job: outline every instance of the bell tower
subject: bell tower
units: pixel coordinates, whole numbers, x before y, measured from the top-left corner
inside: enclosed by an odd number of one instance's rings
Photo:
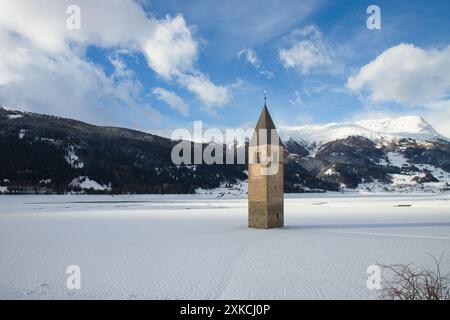
[[[261,113],[251,140],[249,145],[248,154],[249,159],[248,170],[248,226],[252,228],[266,229],[271,228],[283,227],[284,223],[284,193],[283,189],[284,181],[284,148],[266,105],[266,96],[265,103]]]

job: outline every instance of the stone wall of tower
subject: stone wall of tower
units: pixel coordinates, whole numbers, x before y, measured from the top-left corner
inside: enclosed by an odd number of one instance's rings
[[[276,152],[278,152],[278,170],[276,174],[267,176],[268,182],[267,181],[268,189],[268,218],[267,220],[268,228],[282,227],[284,224],[284,158],[283,160],[284,149],[282,145],[278,146],[270,146],[276,148]]]
[[[249,172],[248,193],[249,203],[248,226],[254,228],[267,228],[268,221],[267,223],[268,201],[267,203],[268,195],[268,182],[267,177],[260,174],[262,169],[264,165],[255,163],[250,165],[249,166]]]
[[[249,184],[248,191],[249,207],[248,226],[254,228],[269,228],[282,227],[284,224],[284,209],[283,196],[284,174],[284,162],[283,158],[284,150],[283,146],[267,145],[261,146],[249,146]],[[267,156],[271,154],[272,148],[276,148],[275,152],[278,152],[278,159],[277,163],[278,169],[275,175],[263,175],[261,170],[268,169]],[[258,163],[255,158],[256,152],[259,152],[260,158]]]

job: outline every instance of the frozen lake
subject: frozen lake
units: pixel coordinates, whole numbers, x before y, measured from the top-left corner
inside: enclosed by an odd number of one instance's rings
[[[428,253],[439,257],[444,252],[442,268],[450,272],[450,194],[390,195],[328,194],[287,195],[285,201],[285,229],[257,230],[247,228],[247,198],[210,199],[200,196],[37,196],[0,196],[0,299],[85,299],[289,299],[346,299],[377,298],[378,292],[366,288],[367,268],[371,264],[411,263],[431,268],[434,264]],[[70,265],[78,265],[81,271],[81,290],[69,290],[66,286],[66,268]]]

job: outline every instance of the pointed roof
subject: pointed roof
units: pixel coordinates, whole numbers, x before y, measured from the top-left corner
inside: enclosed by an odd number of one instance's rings
[[[276,129],[276,128],[271,117],[266,105],[265,104],[260,114],[260,116],[256,126],[255,130],[265,129],[269,130],[272,129]]]
[[[261,129],[263,129],[267,130],[266,132],[267,136],[266,141],[267,144],[272,144],[271,141],[271,130],[277,130],[274,124],[274,123],[266,105],[267,104],[265,104],[260,114],[260,116],[255,128],[250,144],[251,145],[258,145],[259,143],[259,133]],[[279,137],[277,132],[275,131],[276,133],[276,137],[277,137],[279,141],[277,142],[281,145],[283,145],[280,138]]]

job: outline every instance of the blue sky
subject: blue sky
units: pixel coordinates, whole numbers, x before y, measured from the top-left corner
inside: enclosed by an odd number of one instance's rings
[[[22,108],[78,118],[89,122],[130,127],[146,131],[162,133],[173,128],[188,127],[196,120],[202,120],[209,127],[234,127],[251,125],[256,121],[263,103],[263,91],[267,90],[269,108],[276,122],[285,125],[350,121],[361,118],[413,114],[421,115],[443,132],[450,123],[450,81],[444,73],[435,76],[437,70],[450,71],[450,1],[360,1],[355,0],[335,1],[324,0],[314,1],[264,1],[152,0],[117,8],[119,19],[112,8],[110,18],[106,6],[103,16],[96,21],[89,2],[80,1],[82,26],[79,34],[63,32],[51,34],[45,44],[62,42],[68,47],[56,50],[33,39],[36,35],[1,16],[0,21],[6,20],[4,33],[17,33],[24,39],[20,46],[29,45],[34,58],[43,56],[50,61],[59,55],[68,61],[73,59],[91,76],[94,69],[93,84],[84,91],[80,83],[59,73],[61,86],[66,82],[80,91],[71,101],[79,101],[68,107],[58,107],[64,99],[56,96],[55,101],[27,94],[28,99],[17,97],[31,86],[0,80],[0,104],[19,104]],[[178,46],[176,39],[166,44],[158,56],[152,55],[165,33],[149,33],[149,37],[158,38],[149,42],[144,38],[148,28],[157,28],[168,24],[168,32],[181,32],[184,39],[179,52],[173,53],[171,47]],[[373,3],[381,8],[381,30],[370,30],[366,27],[367,7]],[[100,34],[99,27],[113,23],[125,31],[123,36]],[[429,80],[440,85],[436,93],[431,89],[416,90],[418,85]],[[13,79],[17,71],[3,61],[8,79]],[[54,76],[50,65],[43,74],[50,79]],[[413,62],[414,73],[406,62],[400,67],[396,61]],[[21,77],[32,70],[23,68]],[[84,102],[90,108],[78,109]],[[168,62],[164,60],[164,55],[171,55]],[[351,77],[355,78],[353,84],[348,84]],[[363,74],[364,65],[370,70]],[[40,85],[47,80],[43,75]]]

